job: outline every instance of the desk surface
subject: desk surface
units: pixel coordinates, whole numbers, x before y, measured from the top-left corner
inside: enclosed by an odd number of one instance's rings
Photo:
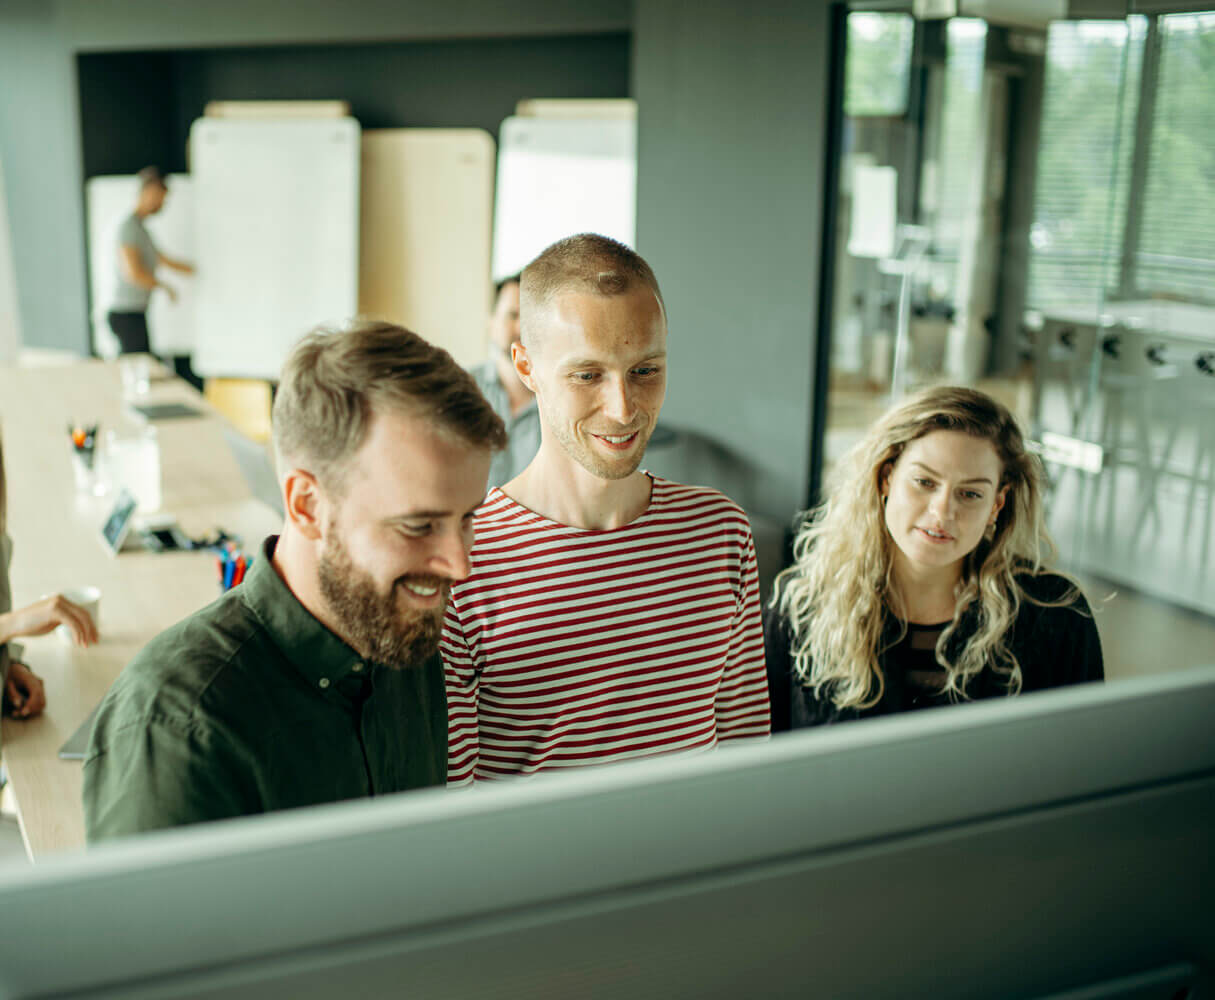
[[[4,399],[3,443],[8,495],[8,531],[15,543],[11,576],[15,608],[31,603],[44,594],[90,584],[100,587],[100,643],[86,650],[67,645],[55,635],[23,640],[26,660],[46,683],[48,706],[42,718],[26,721],[2,720],[3,756],[16,798],[23,835],[31,856],[84,846],[80,761],[60,761],[56,751],[98,702],[123,667],[152,636],[214,599],[218,594],[214,556],[205,552],[107,554],[97,532],[113,500],[76,494],[66,429],[69,421],[99,422],[102,428],[135,428],[142,422],[123,407],[118,369],[112,362],[84,361],[70,366],[26,369],[0,367],[0,398]],[[155,380],[141,403],[181,402],[201,410],[202,416],[156,422],[161,452],[163,511],[176,515],[188,536],[211,534],[218,526],[242,537],[247,550],[279,526],[275,514],[251,496],[222,436],[223,419],[183,381]]]

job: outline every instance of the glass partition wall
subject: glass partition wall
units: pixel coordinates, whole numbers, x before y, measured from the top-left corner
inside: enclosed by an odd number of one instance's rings
[[[1064,568],[1081,575],[1096,605],[1116,593],[1099,624],[1106,638],[1133,620],[1136,635],[1107,653],[1112,676],[1215,659],[1215,99],[1215,12],[1105,11],[1106,16],[1030,18],[1021,4],[983,4],[984,17],[925,17],[914,7],[851,5],[846,13],[842,114],[838,114],[836,214],[826,250],[832,261],[827,417],[821,452],[824,475],[873,418],[908,391],[929,384],[966,384],[988,391],[1017,413],[1046,460],[1050,477],[1049,520]]]

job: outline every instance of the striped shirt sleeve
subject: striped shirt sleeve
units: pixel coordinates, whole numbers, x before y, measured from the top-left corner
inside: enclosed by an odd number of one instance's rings
[[[747,529],[737,605],[732,625],[727,661],[715,705],[718,741],[752,737],[763,737],[770,734],[770,710],[766,672],[757,562],[753,538]]]
[[[458,609],[453,600],[446,610],[440,644],[440,649],[444,667],[448,708],[448,763],[447,782],[449,786],[472,785],[480,751],[478,711],[479,674],[467,643]]]

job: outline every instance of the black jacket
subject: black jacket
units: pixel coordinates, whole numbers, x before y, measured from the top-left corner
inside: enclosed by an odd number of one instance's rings
[[[1064,577],[1049,573],[1037,575],[1021,574],[1017,579],[1024,593],[1008,644],[1022,671],[1022,693],[1105,678],[1098,633],[1088,604],[1081,593],[1070,605],[1045,607],[1033,601],[1058,601],[1072,585]],[[789,623],[777,607],[767,606],[764,611],[765,648],[772,713],[772,732],[900,712],[909,708],[903,674],[881,658],[886,687],[879,702],[868,709],[836,708],[826,688],[817,699],[812,689],[802,685],[793,672],[793,634]],[[969,700],[1007,696],[1006,676],[988,668],[973,679],[966,692]],[[973,634],[978,615],[968,610],[952,642],[959,647]],[[888,625],[890,637],[897,634],[898,623],[892,616]],[[924,707],[951,703],[946,695]]]

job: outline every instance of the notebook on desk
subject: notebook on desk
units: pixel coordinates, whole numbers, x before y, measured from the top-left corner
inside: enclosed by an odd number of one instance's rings
[[[182,403],[172,402],[173,403],[150,404],[138,405],[131,407],[150,421],[194,417],[200,417],[204,414],[199,409]]]

